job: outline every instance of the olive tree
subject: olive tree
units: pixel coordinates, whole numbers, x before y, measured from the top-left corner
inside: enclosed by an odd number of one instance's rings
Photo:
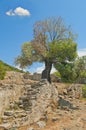
[[[65,63],[69,61],[73,61],[76,57],[77,53],[76,52],[77,45],[74,40],[74,35],[69,27],[66,27],[64,23],[62,18],[60,17],[54,17],[39,21],[38,21],[34,24],[33,29],[33,39],[29,42],[23,44],[22,46],[21,53],[16,59],[16,64],[19,64],[22,68],[32,64],[32,63],[37,61],[39,62],[43,62],[45,65],[45,69],[43,70],[41,78],[43,79],[47,79],[50,83],[51,81],[50,74],[52,67],[52,65],[54,65],[58,63],[63,62]]]

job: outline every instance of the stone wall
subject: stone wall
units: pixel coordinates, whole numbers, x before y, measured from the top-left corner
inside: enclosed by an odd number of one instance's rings
[[[24,78],[28,79],[28,78],[32,80],[40,81],[41,79],[41,74],[37,73],[32,74],[26,73],[24,74]],[[61,82],[61,79],[56,76],[53,74],[51,74],[51,81],[54,82]]]
[[[0,80],[0,116],[6,108],[7,110],[8,108],[12,101],[13,102],[14,102],[18,100],[20,96],[24,93],[25,89],[25,85],[27,84],[31,84],[31,81],[29,79],[27,80],[23,78],[24,73],[23,75],[23,73],[15,72],[9,71],[11,72],[7,72],[7,73],[4,80]]]
[[[30,114],[28,116],[28,123],[31,123],[39,121],[46,113],[48,109],[48,107],[57,107],[58,101],[58,92],[54,85],[52,84],[50,84],[46,81],[48,80],[41,80],[41,81],[37,83],[27,87],[26,89],[26,93],[22,96],[19,98],[19,102],[18,103],[20,108],[24,108],[23,109],[30,112]]]
[[[8,108],[8,106],[12,103],[10,102],[14,102],[18,100],[21,95],[22,97],[22,93],[23,94],[25,90],[28,85],[33,84],[40,80],[41,79],[41,75],[40,74],[36,74],[32,75],[28,73],[22,73],[11,71],[9,72],[7,72],[7,73],[4,80],[0,80],[0,114],[2,114],[4,110]]]
[[[24,76],[25,79],[29,79],[39,81],[41,80],[41,74],[35,73],[33,74],[25,73]]]
[[[58,102],[58,92],[56,88],[53,84],[48,83],[47,80],[42,80],[38,82],[34,82],[33,84],[30,84],[30,82],[26,82],[24,78],[22,76],[21,78],[23,81],[21,86],[20,82],[13,84],[8,85],[8,86],[4,84],[1,84],[1,89],[2,89],[0,93],[0,103],[1,109],[0,107],[0,112],[2,115],[2,119],[5,124],[9,124],[9,127],[7,128],[16,127],[27,124],[31,124],[40,120],[44,118],[45,120],[47,112],[50,112],[50,109],[54,110],[54,108],[57,108]],[[15,109],[15,105],[17,105],[17,109]],[[18,81],[18,79],[19,77],[16,77]],[[13,78],[12,81],[14,80]],[[18,76],[18,74],[16,75]],[[5,128],[5,125],[4,126]]]

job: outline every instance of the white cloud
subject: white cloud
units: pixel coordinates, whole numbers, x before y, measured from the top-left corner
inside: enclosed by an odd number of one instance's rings
[[[20,68],[18,64],[17,66],[14,67],[25,72],[29,71],[28,70],[27,68],[23,69]]]
[[[14,12],[16,15],[25,16],[30,16],[30,12],[26,9],[19,7],[17,7],[14,11]]]
[[[37,73],[41,73],[44,69],[44,65],[40,66],[42,67],[37,67],[36,70]]]
[[[57,71],[54,67],[52,67],[51,74]]]
[[[80,57],[86,55],[86,48],[78,50],[78,54]]]
[[[10,16],[14,16],[15,15],[13,11],[11,10],[10,10],[6,12],[6,15]]]
[[[45,66],[44,65],[40,67],[39,66],[36,70],[36,73],[42,73],[43,69],[44,71]],[[57,71],[56,70],[54,67],[53,68],[52,66],[51,74]]]
[[[21,7],[17,7],[16,9],[12,10],[12,9],[6,12],[6,15],[11,16],[16,16],[14,15],[23,16],[30,16],[31,15],[29,10],[25,9]]]

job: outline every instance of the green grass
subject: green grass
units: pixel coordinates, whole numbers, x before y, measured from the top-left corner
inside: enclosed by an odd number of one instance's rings
[[[84,84],[82,88],[82,92],[83,98],[86,98],[86,84]]]
[[[6,73],[6,71],[11,71],[22,72],[24,72],[14,67],[7,64],[0,60],[0,79],[3,80]]]

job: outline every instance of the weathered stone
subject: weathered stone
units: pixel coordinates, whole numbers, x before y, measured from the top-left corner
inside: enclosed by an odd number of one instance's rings
[[[2,81],[1,80],[0,82],[2,82],[2,84],[0,87],[1,88],[0,93],[0,116],[4,111],[4,110],[10,106],[12,109],[13,104],[11,103],[14,102],[16,99],[16,102],[19,98],[21,94],[22,95],[24,93],[25,89],[24,83],[22,83],[22,78],[20,73],[9,72],[7,77],[4,77],[6,78]],[[16,81],[17,78],[19,81]],[[16,78],[15,76],[16,74]]]
[[[54,85],[53,84],[49,84],[46,80],[43,80],[38,83],[31,86],[30,91],[26,91],[28,92],[24,95],[24,97],[19,98],[23,101],[21,101],[21,105],[23,106],[23,109],[31,111],[30,115],[28,115],[30,121],[28,122],[30,123],[39,121],[42,116],[46,113],[46,109],[50,106],[52,107],[52,106],[57,108],[58,96],[58,92]]]
[[[70,109],[73,109],[73,104],[70,102],[60,97],[58,101],[58,105],[59,105],[61,109],[68,109],[66,110]]]
[[[5,110],[4,115],[8,116],[12,116],[14,112],[12,111],[6,111]]]
[[[46,122],[42,121],[38,121],[37,124],[40,128],[44,128],[46,126]]]
[[[52,117],[52,121],[54,122],[59,120],[59,118],[57,117]]]
[[[67,89],[63,89],[63,94],[66,95],[67,95]]]
[[[35,128],[31,127],[26,130],[35,130],[33,129]]]
[[[5,124],[0,124],[0,130],[2,129],[3,130],[8,130],[11,126],[11,124],[9,123],[3,123]]]
[[[82,97],[82,89],[81,85],[77,84],[73,84],[67,89],[67,93],[69,96],[70,97],[74,99],[74,98],[78,99]]]
[[[22,127],[25,125],[31,126],[33,128],[30,130],[38,130],[45,129],[47,128],[43,128],[50,122],[53,123],[53,126],[50,125],[49,130],[53,129],[55,130],[59,129],[60,130],[66,129],[69,130],[86,130],[86,123],[85,119],[86,115],[86,103],[79,99],[81,96],[81,85],[72,84],[68,89],[68,84],[66,88],[65,85],[66,84],[57,83],[59,84],[55,83],[50,84],[46,81],[48,80],[42,80],[39,82],[35,80],[35,82],[23,77],[23,73],[22,75],[21,73],[19,78],[19,73],[13,73],[11,77],[11,73],[8,75],[10,76],[5,78],[6,81],[1,81],[0,86],[0,111],[2,115],[0,122],[4,124],[3,126],[0,127],[0,130],[6,130],[4,129],[15,130],[20,130],[20,127]],[[9,124],[10,121],[10,128],[4,126],[5,124]],[[59,104],[62,109],[58,109],[58,104]],[[3,117],[3,114],[4,110],[6,112],[7,112]],[[63,100],[58,101],[60,97]],[[58,125],[55,127],[54,127],[54,123]],[[27,129],[23,129],[25,130],[29,130],[29,128]],[[79,109],[76,108],[77,105]],[[13,113],[9,113],[12,111],[13,111]],[[36,126],[38,128],[35,128],[35,124]],[[9,112],[7,111],[8,109],[9,111]],[[55,122],[58,121],[58,123]],[[58,93],[59,91],[59,95]],[[38,127],[39,125],[39,129]]]

